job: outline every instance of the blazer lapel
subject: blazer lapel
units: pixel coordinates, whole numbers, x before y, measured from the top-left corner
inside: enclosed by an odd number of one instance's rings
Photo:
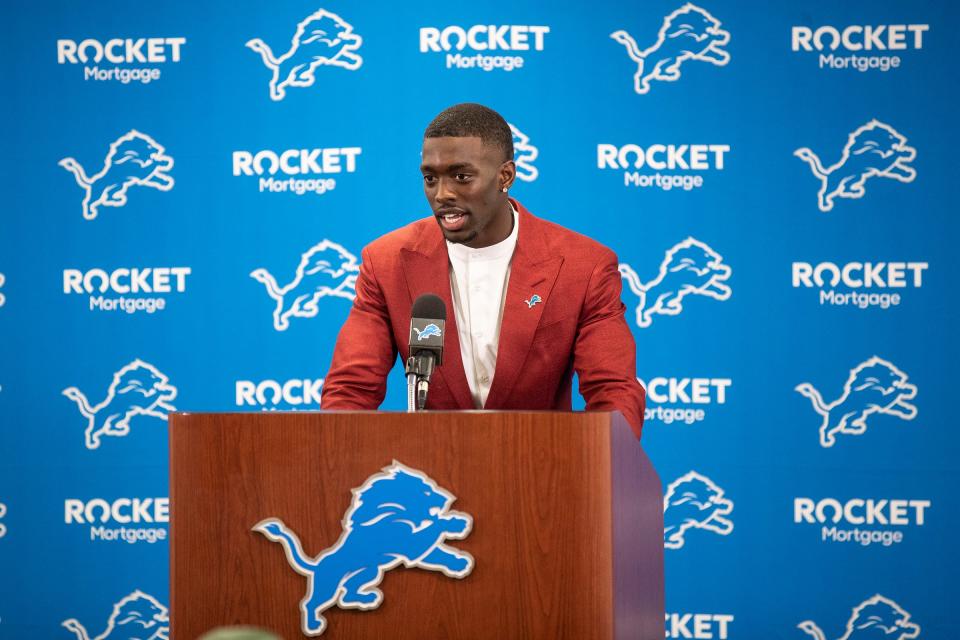
[[[445,243],[440,229],[434,224],[412,247],[401,248],[401,259],[412,305],[416,298],[425,293],[433,293],[439,296],[444,302],[447,312],[444,341],[443,362],[435,371],[434,375],[441,377],[460,409],[471,409],[475,408],[466,378],[462,362],[456,318],[452,298],[449,271],[449,261]],[[409,348],[403,343],[400,347],[401,354],[406,357]]]
[[[541,228],[540,221],[527,212],[518,202],[512,201],[519,213],[519,230],[517,244],[512,261],[499,338],[495,374],[485,407],[497,408],[506,401],[528,353],[545,307],[550,301],[549,297],[563,262],[563,255],[550,255],[542,238],[546,230]],[[535,302],[534,296],[539,296],[541,302]]]

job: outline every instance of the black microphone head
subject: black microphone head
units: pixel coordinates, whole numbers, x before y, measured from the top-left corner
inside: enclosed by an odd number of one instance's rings
[[[427,293],[418,297],[413,304],[411,315],[410,336],[410,355],[414,356],[426,352],[433,354],[436,366],[441,364],[445,332],[446,308],[445,304],[441,298],[434,294]]]
[[[446,306],[442,299],[437,295],[430,293],[426,293],[419,296],[413,304],[411,316],[415,318],[421,318],[441,320],[446,320]]]

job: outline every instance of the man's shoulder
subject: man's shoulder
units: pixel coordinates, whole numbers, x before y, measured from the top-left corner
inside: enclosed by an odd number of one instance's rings
[[[595,239],[546,219],[531,215],[538,232],[551,255],[562,255],[567,258],[594,264],[601,260],[616,260],[615,252]]]
[[[415,247],[424,237],[424,235],[436,229],[436,223],[432,217],[426,217],[412,222],[404,226],[389,232],[372,241],[364,248],[364,252],[373,258],[395,258],[401,249]]]

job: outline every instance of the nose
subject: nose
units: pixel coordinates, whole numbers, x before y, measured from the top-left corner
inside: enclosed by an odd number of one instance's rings
[[[451,186],[450,181],[440,177],[437,182],[437,186],[434,198],[438,203],[445,203],[443,202],[451,203],[455,201],[456,195],[454,191],[450,188]]]

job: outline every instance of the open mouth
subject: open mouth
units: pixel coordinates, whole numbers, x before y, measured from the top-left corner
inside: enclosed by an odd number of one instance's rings
[[[456,231],[462,229],[465,225],[469,214],[461,210],[447,210],[436,213],[441,225],[445,230],[452,231]]]

